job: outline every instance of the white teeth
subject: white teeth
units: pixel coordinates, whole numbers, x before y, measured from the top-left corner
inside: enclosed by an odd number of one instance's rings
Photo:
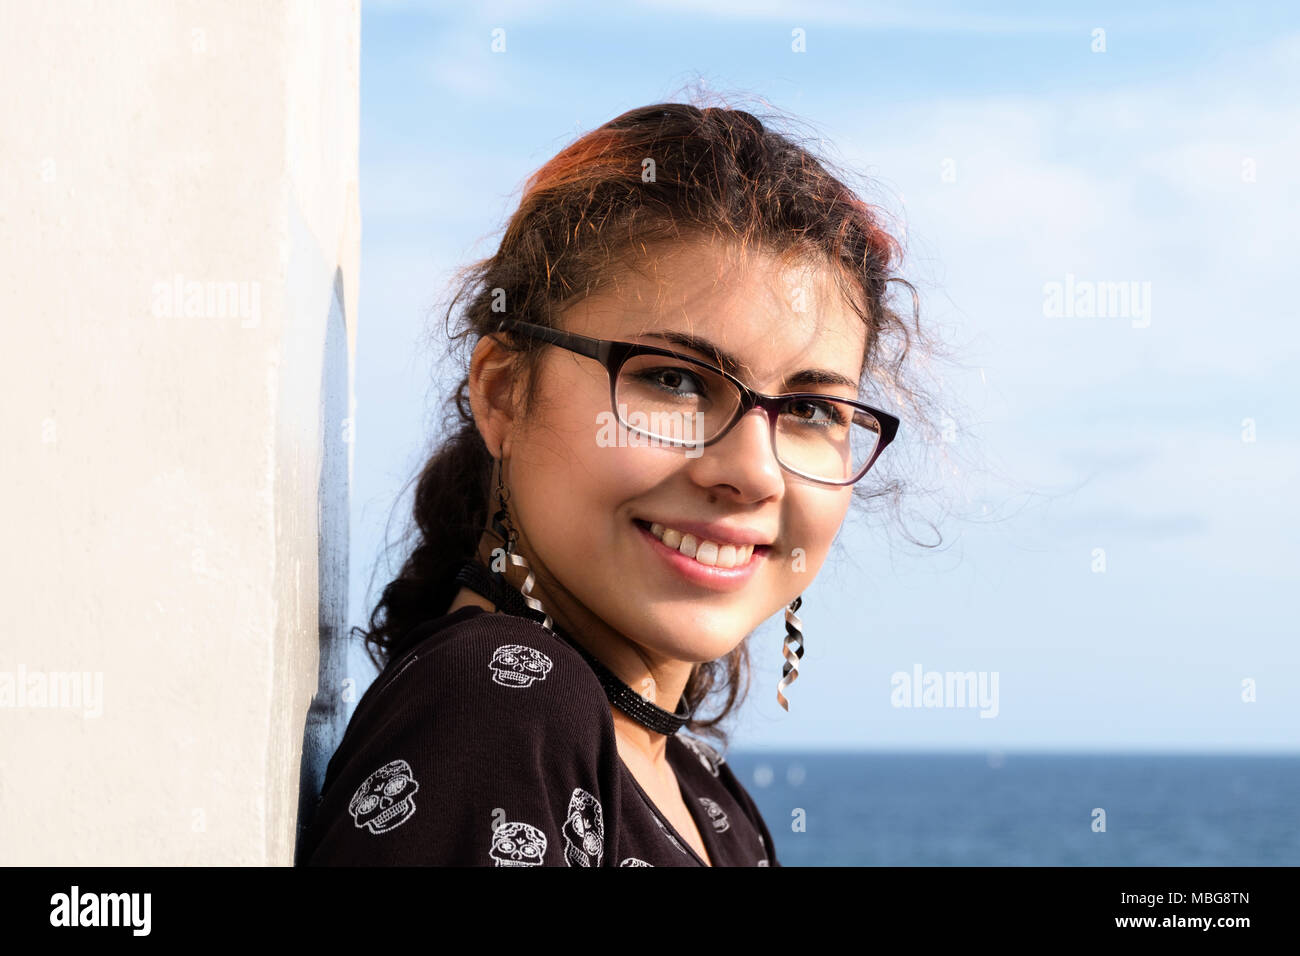
[[[697,538],[691,534],[687,534],[682,537],[678,550],[685,555],[692,558],[696,557],[699,543]]]
[[[659,523],[652,523],[650,527],[651,532],[666,545],[706,565],[727,568],[741,567],[749,563],[756,545],[739,546],[728,544],[723,545],[712,541],[702,540],[691,534],[684,534]]]

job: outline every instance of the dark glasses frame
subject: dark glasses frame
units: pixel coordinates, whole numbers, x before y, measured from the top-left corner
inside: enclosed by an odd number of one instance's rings
[[[782,468],[807,480],[834,486],[852,485],[865,476],[883,451],[896,437],[900,422],[897,416],[858,401],[816,392],[799,392],[780,395],[769,395],[755,391],[731,374],[712,364],[679,352],[647,344],[601,339],[555,329],[521,320],[505,318],[498,325],[496,332],[516,332],[596,360],[606,368],[610,386],[610,398],[616,420],[631,431],[670,445],[682,447],[708,447],[725,437],[746,414],[756,407],[763,409],[769,421],[771,445],[774,456]],[[740,402],[734,417],[713,438],[703,442],[680,441],[649,434],[624,422],[617,408],[617,380],[622,367],[630,358],[639,355],[659,355],[699,367],[724,378],[739,391]],[[806,474],[785,464],[776,452],[777,418],[782,407],[796,399],[829,400],[845,404],[874,417],[880,426],[879,439],[871,456],[858,474],[846,480],[836,481]]]

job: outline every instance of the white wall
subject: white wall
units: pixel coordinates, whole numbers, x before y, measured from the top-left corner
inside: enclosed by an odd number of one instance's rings
[[[293,857],[301,775],[315,777],[331,743],[302,744],[319,670],[336,674],[346,592],[347,498],[360,227],[357,185],[360,16],[356,0],[98,3],[63,1],[0,5],[0,306],[7,360],[0,390],[5,528],[0,569],[0,864],[289,864]],[[41,703],[34,694],[58,673],[77,673],[91,695]],[[341,729],[335,686],[324,686],[315,711],[326,736]],[[215,295],[168,301],[175,285]],[[218,283],[233,283],[235,308],[223,308]]]

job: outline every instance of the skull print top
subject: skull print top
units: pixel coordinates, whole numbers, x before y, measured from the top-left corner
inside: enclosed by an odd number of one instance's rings
[[[363,696],[330,763],[312,821],[302,837],[298,858],[310,865],[591,866],[703,866],[707,864],[655,806],[620,758],[607,697],[596,675],[575,649],[535,621],[470,605],[419,626]],[[666,756],[714,866],[778,866],[773,841],[758,809],[721,754],[683,731],[668,738]]]

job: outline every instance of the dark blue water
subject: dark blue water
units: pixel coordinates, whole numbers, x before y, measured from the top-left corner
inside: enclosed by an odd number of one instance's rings
[[[981,865],[1113,866],[1300,865],[1300,756],[1072,755],[969,755],[731,752],[727,759],[755,800],[771,830],[782,865],[824,866]],[[1105,832],[1094,832],[1094,807],[1105,810]]]

